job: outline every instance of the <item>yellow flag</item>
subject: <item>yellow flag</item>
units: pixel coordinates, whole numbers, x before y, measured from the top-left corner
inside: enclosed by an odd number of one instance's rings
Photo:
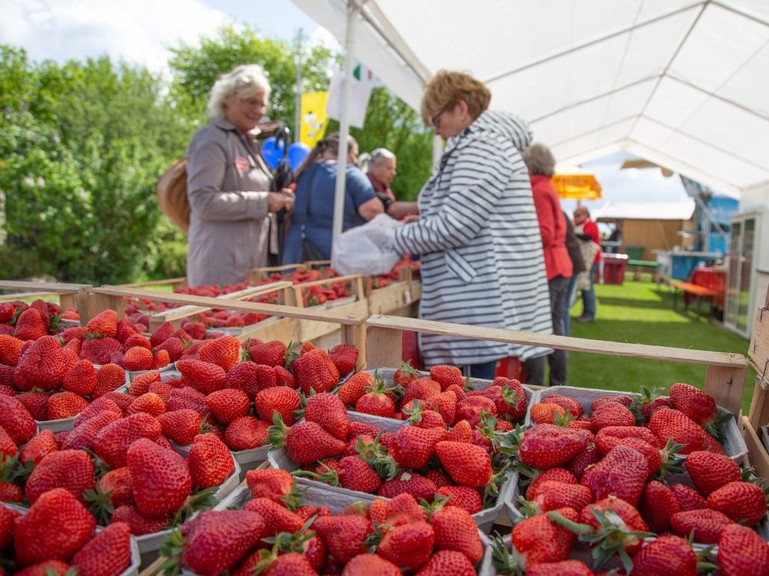
[[[314,92],[312,93],[305,93],[301,95],[300,134],[300,141],[312,148],[323,137],[328,121],[328,117],[326,113],[326,104],[328,96],[328,92]]]

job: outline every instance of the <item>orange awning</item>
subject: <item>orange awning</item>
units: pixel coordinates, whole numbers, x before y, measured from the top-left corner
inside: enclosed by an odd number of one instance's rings
[[[589,173],[582,174],[557,174],[553,176],[552,181],[555,188],[558,194],[561,199],[576,200],[593,200],[601,198],[601,187],[595,176]]]

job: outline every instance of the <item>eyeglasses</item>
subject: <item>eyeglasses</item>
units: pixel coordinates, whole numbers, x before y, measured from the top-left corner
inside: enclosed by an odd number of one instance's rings
[[[446,107],[444,107],[436,114],[431,118],[431,125],[435,128],[436,128],[440,119],[445,112],[446,111]]]

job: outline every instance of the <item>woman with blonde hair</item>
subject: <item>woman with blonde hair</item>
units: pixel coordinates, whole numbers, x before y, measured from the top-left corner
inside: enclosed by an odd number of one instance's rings
[[[427,83],[421,106],[422,117],[448,144],[436,169],[419,194],[420,218],[395,232],[392,247],[397,253],[421,253],[423,291],[420,303],[420,316],[425,319],[551,334],[552,330],[549,295],[539,228],[528,173],[520,153],[531,144],[531,132],[522,120],[512,115],[488,110],[491,94],[483,83],[463,72],[441,71]],[[482,342],[450,336],[421,334],[420,351],[427,366],[448,363],[464,367],[466,373],[475,377],[492,379],[498,359],[514,356],[524,361],[548,353],[549,349],[496,342]]]
[[[189,145],[187,168],[189,201],[191,208],[187,263],[187,281],[190,286],[233,284],[244,281],[249,270],[267,265],[269,215],[283,208],[290,209],[293,202],[293,191],[286,189],[272,193],[273,178],[255,143],[255,130],[266,109],[271,87],[259,65],[241,65],[218,79],[212,88],[208,106],[210,123],[196,132]]]
[[[283,263],[290,264],[313,260],[327,260],[331,258],[337,167],[339,156],[339,133],[333,133],[318,142],[296,171],[296,202],[284,248]],[[346,173],[343,229],[345,230],[369,220],[384,212],[383,204],[377,197],[371,184],[364,174],[356,165],[358,154],[358,143],[353,137],[348,136],[348,149],[344,159],[346,163]]]

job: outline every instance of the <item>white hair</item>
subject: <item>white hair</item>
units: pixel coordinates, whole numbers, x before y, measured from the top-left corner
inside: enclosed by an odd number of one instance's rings
[[[362,154],[359,158],[358,165],[361,170],[365,172],[369,171],[372,165],[378,164],[384,160],[396,159],[396,155],[388,149],[381,147],[383,148],[378,148],[369,153]]]
[[[248,98],[258,93],[265,93],[265,98],[269,98],[270,90],[270,85],[261,66],[254,64],[238,66],[230,72],[220,76],[212,87],[207,107],[207,112],[210,119],[215,121],[225,119],[226,115],[225,110],[226,100],[231,96],[235,95],[241,98]]]

